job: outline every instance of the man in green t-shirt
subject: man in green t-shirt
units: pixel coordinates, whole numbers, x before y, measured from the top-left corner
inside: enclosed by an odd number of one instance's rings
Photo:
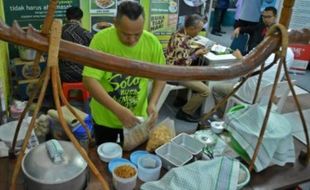
[[[149,80],[145,78],[104,71],[88,67],[84,67],[83,74],[83,80],[84,84],[90,92],[92,99],[90,103],[91,113],[95,123],[94,124],[96,144],[98,145],[104,142],[115,142],[119,136],[123,142],[123,134],[122,127],[131,128],[139,123],[137,116],[145,117],[149,116],[154,123],[157,118],[156,104],[165,83],[164,81],[153,81],[152,90],[148,100],[148,86]],[[131,1],[123,1],[117,8],[117,14],[115,20],[115,26],[102,30],[95,35],[90,44],[90,48],[114,55],[120,57],[148,62],[155,64],[165,64],[165,59],[161,45],[156,37],[143,29],[144,21],[144,14],[143,7],[138,3]]]

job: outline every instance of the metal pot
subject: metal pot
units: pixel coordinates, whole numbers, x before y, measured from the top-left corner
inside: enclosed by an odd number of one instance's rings
[[[36,50],[28,48],[22,46],[18,46],[19,57],[23,60],[27,61],[31,61],[35,59],[36,51]]]
[[[63,141],[59,141],[62,147],[64,152],[62,161],[57,164],[53,162],[48,153],[46,147],[46,142],[37,146],[29,151],[24,157],[22,161],[22,170],[25,177],[25,189],[34,190],[61,190],[65,189],[80,190],[85,189],[87,184],[88,178],[88,170],[87,165],[83,158],[80,155],[71,142]]]

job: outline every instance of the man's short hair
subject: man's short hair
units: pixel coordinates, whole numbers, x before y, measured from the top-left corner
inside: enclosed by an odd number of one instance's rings
[[[73,6],[69,8],[66,11],[66,17],[69,21],[70,20],[72,19],[79,20],[83,17],[83,12],[79,7]]]
[[[128,0],[127,1],[123,1],[118,5],[117,10],[116,19],[121,19],[122,16],[126,16],[131,20],[137,20],[140,15],[142,15],[144,18],[144,11],[142,6],[138,3],[134,1]]]
[[[263,10],[266,11],[272,11],[275,17],[276,15],[277,17],[277,9],[274,7],[271,6],[267,7]]]
[[[185,28],[192,27],[196,27],[199,23],[204,21],[204,20],[200,15],[196,14],[194,14],[187,16],[187,17],[185,21],[184,26]]]

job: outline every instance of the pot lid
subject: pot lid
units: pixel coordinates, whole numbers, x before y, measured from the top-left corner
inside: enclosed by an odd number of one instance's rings
[[[10,146],[11,146],[14,136],[18,122],[19,121],[12,121],[7,123],[6,123],[0,126],[0,140],[5,142],[6,143]],[[17,140],[18,143],[17,144],[23,140],[26,134],[28,127],[29,123],[27,122],[22,122],[18,135]]]
[[[22,163],[22,169],[24,174],[29,178],[40,183],[49,184],[56,184],[66,182],[78,176],[86,169],[87,165],[83,158],[75,148],[71,142],[65,141],[58,141],[63,149],[62,161],[55,163],[50,158],[47,151],[46,146],[46,142],[41,144],[34,148],[29,151],[24,157]]]

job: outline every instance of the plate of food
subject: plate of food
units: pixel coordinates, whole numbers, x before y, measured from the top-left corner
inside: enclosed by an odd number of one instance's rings
[[[112,7],[115,3],[115,1],[113,0],[95,0],[97,6],[104,9]]]
[[[103,21],[104,22],[99,22],[94,24],[92,27],[92,28],[95,32],[99,32],[101,30],[109,27],[112,26],[112,23],[107,22]]]
[[[197,7],[202,5],[203,3],[203,1],[201,0],[184,0],[185,4],[191,7]]]
[[[174,1],[170,1],[169,6],[168,10],[169,8],[169,12],[174,13],[178,12],[177,11],[177,3]]]
[[[127,0],[118,0],[118,4],[122,3],[124,1],[129,1]],[[138,3],[139,3],[139,0],[130,0]]]

